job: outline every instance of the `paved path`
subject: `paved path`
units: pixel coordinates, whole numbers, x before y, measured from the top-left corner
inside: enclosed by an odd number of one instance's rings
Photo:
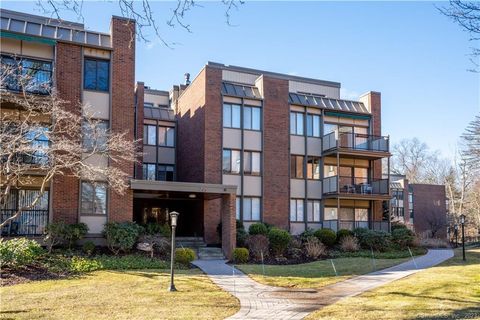
[[[448,249],[430,250],[426,255],[415,258],[415,263],[411,260],[402,264],[365,275],[359,276],[318,289],[294,289],[274,287],[261,284],[254,281],[248,276],[226,264],[224,260],[197,260],[192,262],[203,270],[218,286],[236,296],[240,301],[241,307],[238,313],[227,319],[301,319],[310,313],[325,306],[332,304],[343,298],[357,295],[390,282],[397,280],[442,262],[453,257],[453,251]]]

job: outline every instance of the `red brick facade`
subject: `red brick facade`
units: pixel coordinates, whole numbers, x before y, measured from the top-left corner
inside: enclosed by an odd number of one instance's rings
[[[289,186],[290,182],[289,175],[289,160],[290,156],[289,147],[289,141],[290,137],[289,128],[289,121],[290,109],[288,101],[289,86],[287,80],[275,79],[267,76],[263,76],[264,105],[263,106],[264,117],[263,128],[264,141],[263,156],[264,167],[263,172],[264,185],[263,192],[263,221],[274,225],[281,228],[288,229],[289,219]]]
[[[59,42],[56,47],[56,55],[55,82],[57,91],[60,98],[68,102],[64,105],[69,111],[80,114],[79,103],[81,99],[82,77],[82,48],[76,45]],[[64,221],[67,223],[76,223],[78,220],[79,196],[79,180],[67,174],[65,175],[58,175],[53,179],[52,186],[52,213],[54,221]]]
[[[446,197],[445,185],[413,184],[409,184],[413,192],[413,206],[414,218],[413,220],[415,232],[420,234],[425,232],[427,236],[432,236],[438,238],[446,238],[447,222]]]
[[[111,130],[117,132],[127,132],[126,138],[130,140],[134,140],[134,129],[135,123],[134,116],[135,112],[134,108],[135,104],[134,88],[135,82],[135,24],[134,20],[112,17],[111,32],[113,50],[111,64],[112,71],[111,92]],[[109,196],[109,221],[131,221],[133,212],[133,191],[129,188],[123,195],[110,191]],[[115,165],[124,171],[130,173],[133,177],[134,167],[132,163],[111,164],[109,165]]]

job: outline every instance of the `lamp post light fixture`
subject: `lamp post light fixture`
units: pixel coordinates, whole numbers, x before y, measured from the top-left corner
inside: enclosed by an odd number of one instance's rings
[[[175,233],[177,224],[177,220],[180,213],[173,211],[171,213],[170,211],[171,225],[172,230],[171,235],[172,233],[171,242],[171,263],[170,274],[171,272],[170,279],[170,285],[168,291],[173,292],[173,291],[177,291],[174,284],[174,271],[175,251]]]
[[[462,247],[463,261],[466,261],[465,250],[465,236],[464,231],[465,219],[467,217],[463,214],[461,215],[460,216],[460,220],[462,227]]]
[[[455,224],[454,227],[454,231],[455,243],[455,247],[458,247],[458,224]]]

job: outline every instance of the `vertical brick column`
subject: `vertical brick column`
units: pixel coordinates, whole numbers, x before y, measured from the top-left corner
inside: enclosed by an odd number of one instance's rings
[[[111,86],[111,130],[114,132],[127,132],[126,139],[134,140],[134,130],[135,122],[134,117],[135,99],[134,95],[135,75],[135,24],[134,20],[117,17],[113,17],[111,23],[111,33],[113,50],[111,64],[112,73]],[[118,194],[111,189],[109,195],[109,221],[131,221],[133,217],[133,193],[131,189],[127,189],[124,195]],[[134,168],[134,163],[123,163],[115,164],[111,163],[108,165],[113,165],[133,176]]]
[[[79,114],[82,113],[79,104],[81,99],[82,77],[82,51],[81,47],[76,45],[58,42],[56,46],[55,69],[55,83],[56,89],[60,98],[66,101],[64,106],[68,111]],[[54,177],[52,184],[52,215],[54,221],[64,221],[67,223],[75,223],[78,219],[79,197],[79,180],[66,172],[65,175],[58,175]]]
[[[224,254],[227,259],[232,259],[233,250],[235,249],[236,245],[236,219],[235,212],[236,194],[230,194],[222,196],[222,204],[221,208],[222,216],[222,249]]]
[[[267,76],[263,76],[263,90],[264,94],[263,117],[263,134],[264,138],[263,151],[263,160],[265,165],[263,167],[263,221],[284,229],[288,229],[289,210],[289,112],[288,94],[289,90],[288,81],[279,79],[270,78]]]
[[[144,110],[144,82],[137,82],[135,93],[135,103],[136,127],[135,131],[136,135],[135,139],[137,140],[141,139],[141,142],[137,144],[138,152],[143,154],[143,132]],[[135,169],[135,179],[143,179],[143,169],[142,171],[143,156],[140,155],[138,158],[138,162]]]

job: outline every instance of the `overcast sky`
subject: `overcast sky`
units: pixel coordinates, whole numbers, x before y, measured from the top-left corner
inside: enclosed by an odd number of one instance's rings
[[[191,27],[192,34],[179,26],[172,28],[166,25],[174,6],[173,2],[151,2],[163,38],[172,44],[173,49],[167,48],[150,33],[151,43],[137,43],[136,79],[154,88],[168,90],[174,84],[183,83],[183,73],[190,72],[193,78],[207,61],[211,61],[333,81],[342,82],[342,98],[357,99],[360,94],[370,90],[382,92],[383,135],[391,135],[393,143],[405,138],[417,137],[435,150],[440,150],[444,156],[451,156],[459,137],[468,123],[480,110],[479,75],[466,71],[472,67],[468,55],[474,43],[469,41],[469,36],[450,20],[439,13],[432,2],[248,2],[232,12],[231,27],[225,23],[224,5],[214,2],[199,2],[200,6],[189,11],[185,20]],[[120,14],[115,2],[85,2],[83,10],[85,28],[108,33],[111,15]],[[1,7],[41,15],[34,2],[16,2],[2,1]],[[65,19],[76,20],[75,15],[64,13]]]

